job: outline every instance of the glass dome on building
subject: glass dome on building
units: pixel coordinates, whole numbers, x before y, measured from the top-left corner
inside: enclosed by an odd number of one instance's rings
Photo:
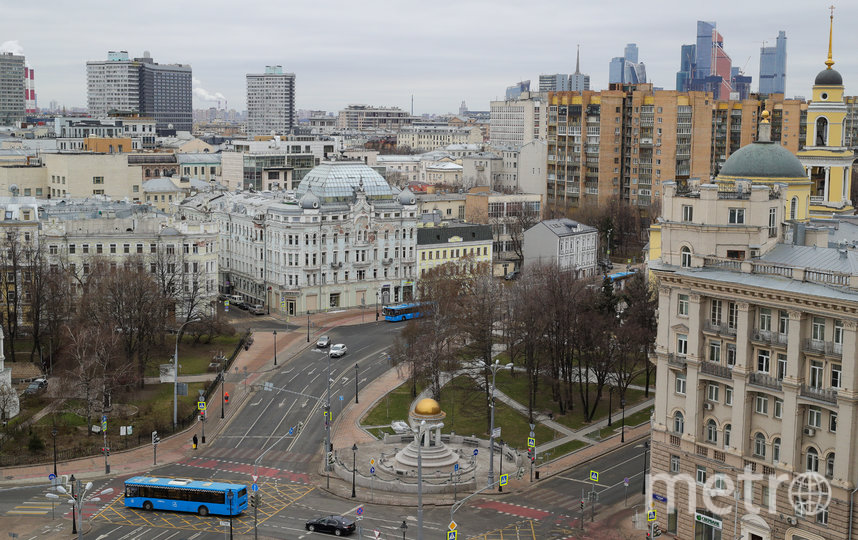
[[[356,191],[362,186],[368,199],[393,199],[397,193],[378,172],[363,163],[346,161],[340,162],[335,161],[322,163],[309,171],[299,184],[296,195],[299,200],[310,190],[323,202],[346,202],[352,200]]]

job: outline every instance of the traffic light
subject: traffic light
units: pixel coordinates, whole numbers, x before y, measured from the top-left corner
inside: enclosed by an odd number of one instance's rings
[[[109,456],[110,454],[110,449],[107,447],[102,447],[101,449],[101,453],[104,455]]]
[[[334,456],[333,452],[328,452],[327,455],[327,459],[329,464],[333,464],[334,462]]]
[[[252,507],[257,508],[261,505],[261,494],[257,493],[256,493],[251,496],[251,500],[250,502]]]
[[[580,501],[580,508],[583,512],[584,508],[585,502],[582,498]]]
[[[230,393],[226,392],[224,394],[224,403],[227,404],[229,403],[229,394]]]
[[[160,439],[157,431],[153,431],[152,434],[152,443],[153,445],[157,445],[160,441]]]

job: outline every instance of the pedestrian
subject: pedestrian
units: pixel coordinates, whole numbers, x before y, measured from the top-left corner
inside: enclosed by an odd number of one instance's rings
[[[377,323],[379,320],[379,312],[377,311],[375,316],[376,320]]]
[[[196,434],[194,434],[193,437],[192,441],[193,443],[193,449],[197,449],[198,443],[198,438]]]

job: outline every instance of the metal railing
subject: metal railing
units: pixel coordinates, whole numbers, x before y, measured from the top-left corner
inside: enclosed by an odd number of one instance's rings
[[[781,391],[782,389],[782,381],[770,375],[764,373],[752,372],[749,378],[749,383],[755,385],[770,389]]]
[[[812,387],[802,382],[800,389],[800,396],[803,397],[831,403],[837,403],[837,390],[833,389],[827,389]]]
[[[803,343],[802,350],[805,352],[816,353],[834,356],[841,356],[843,348],[841,343],[836,343],[829,341],[815,340],[810,338],[806,338]]]
[[[776,332],[764,330],[755,329],[750,336],[752,341],[766,344],[786,346],[788,345],[788,335]]]
[[[686,357],[676,355],[671,353],[667,355],[668,359],[668,364],[679,367],[684,368],[687,366],[687,362]]]
[[[700,365],[700,372],[706,374],[730,380],[732,379],[732,371],[729,367],[709,361],[703,361]]]

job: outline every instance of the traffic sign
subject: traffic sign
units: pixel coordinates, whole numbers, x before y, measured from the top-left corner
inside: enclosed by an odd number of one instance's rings
[[[478,455],[478,449],[475,448],[473,451],[473,455],[476,456]]]
[[[447,540],[457,540],[457,531],[455,530],[449,530],[447,534]]]
[[[50,473],[48,477],[50,481],[51,480],[54,480],[56,477],[56,475],[52,473]]]
[[[359,517],[360,516],[363,514],[363,507],[361,506],[356,509],[356,513]]]
[[[294,432],[294,427],[290,427],[289,431],[288,432],[289,435],[292,435]]]
[[[535,428],[535,424],[531,423],[529,425],[530,427],[530,429],[532,432]]]
[[[529,448],[535,448],[535,438],[533,437],[529,437],[527,441],[527,444]]]
[[[252,479],[254,483],[257,482],[258,478],[258,475],[254,474],[250,476],[252,476]]]
[[[227,527],[230,525],[230,521],[220,521],[220,526]]]
[[[492,433],[492,437],[495,438],[500,438],[501,436],[501,427],[497,427],[493,429]]]
[[[380,531],[376,530],[373,530],[374,537],[375,539],[379,539],[381,534]]]
[[[657,517],[657,511],[654,509],[652,509],[647,512],[647,521],[650,522],[656,521]]]
[[[454,465],[454,471],[457,472],[458,472],[459,468],[459,464],[457,463],[455,464]]]
[[[370,459],[370,464],[371,466],[375,464],[375,459],[373,458]]]
[[[375,473],[375,468],[376,467],[372,466],[370,468],[370,472],[373,476]]]
[[[625,487],[628,487],[630,481],[629,477],[625,477],[623,482]]]
[[[259,488],[258,489],[258,484],[254,483],[252,485],[252,490],[253,492],[257,492]]]
[[[198,410],[203,411],[207,410],[206,409],[206,402],[204,401],[199,401],[198,400],[197,405]]]
[[[339,401],[343,401],[344,399],[343,395],[339,395]]]
[[[534,437],[535,439],[535,433],[534,431],[530,431],[529,436],[530,437]]]
[[[599,480],[599,473],[596,471],[591,470],[589,476],[590,480],[594,482],[598,482]]]
[[[502,486],[503,486],[507,485],[508,481],[508,474],[504,474],[500,475],[499,485]]]
[[[448,526],[448,529],[451,530],[455,530],[457,527],[457,523],[453,520],[452,519]]]

